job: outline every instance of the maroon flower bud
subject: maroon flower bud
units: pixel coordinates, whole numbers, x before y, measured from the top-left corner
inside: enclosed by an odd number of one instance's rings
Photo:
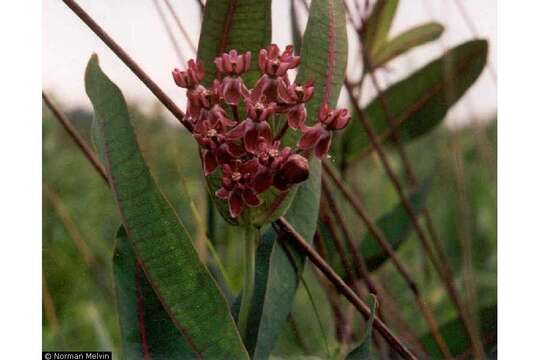
[[[193,60],[188,60],[188,68],[185,72],[178,69],[174,69],[172,73],[174,81],[180,87],[190,89],[194,88],[203,80],[204,76],[204,69],[202,63],[198,62],[197,63]]]
[[[278,171],[278,175],[286,180],[290,184],[296,184],[305,181],[309,176],[309,165],[308,160],[304,157],[298,154],[291,154]]]
[[[214,61],[219,72],[231,76],[239,76],[248,71],[250,66],[251,58],[251,52],[247,52],[243,54],[238,54],[236,50],[232,50],[228,53],[224,53],[219,57],[217,57]]]

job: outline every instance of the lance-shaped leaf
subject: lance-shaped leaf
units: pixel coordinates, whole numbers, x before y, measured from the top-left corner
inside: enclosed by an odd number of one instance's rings
[[[445,341],[452,355],[457,357],[467,352],[471,347],[469,338],[463,324],[459,318],[455,318],[442,325],[439,330]],[[480,309],[478,315],[478,322],[482,336],[482,340],[485,347],[488,348],[492,345],[496,344],[497,340],[497,305],[484,307]],[[442,358],[443,356],[438,349],[437,344],[430,333],[425,333],[420,339],[428,354],[434,358]]]
[[[378,0],[375,4],[371,13],[364,25],[362,29],[362,37],[363,47],[366,54],[373,58],[373,56],[385,43],[388,37],[389,32],[394,19],[399,2],[398,0]]]
[[[387,103],[392,123],[396,124],[402,141],[407,142],[427,133],[441,123],[449,109],[459,100],[474,83],[480,75],[486,64],[488,45],[486,40],[472,40],[457,46],[447,51],[442,57],[429,63],[411,75],[386,89],[383,93]],[[345,161],[349,163],[371,151],[371,144],[368,136],[358,119],[354,117],[345,132],[343,138],[342,148],[344,152]],[[364,110],[365,115],[377,134],[381,142],[388,141],[391,130],[388,120],[379,100],[375,97]]]
[[[410,29],[385,42],[371,57],[370,62],[373,69],[381,67],[393,59],[417,46],[425,44],[439,38],[445,29],[440,23],[430,22]]]
[[[191,359],[197,359],[197,355],[186,340],[175,326],[147,280],[142,269],[138,263],[124,228],[120,227],[117,234],[113,263],[117,305],[119,316],[122,339],[123,356],[127,359],[170,359],[174,358]]]
[[[377,298],[373,295],[371,293],[368,299],[371,314],[368,320],[364,334],[360,344],[347,355],[346,360],[367,360],[372,359],[371,352],[372,332],[373,324],[376,313],[377,303]]]
[[[254,359],[267,359],[290,312],[299,282],[299,275],[303,270],[305,257],[290,246],[283,247],[272,228],[264,236],[260,247],[257,251],[255,292],[249,320],[249,332],[246,346]],[[309,17],[302,43],[301,56],[302,60],[297,78],[298,82],[303,83],[310,79],[315,81],[315,93],[308,107],[308,118],[310,123],[316,121],[316,114],[320,105],[326,101],[332,108],[336,104],[345,74],[347,54],[346,22],[342,3],[338,0],[312,0]],[[321,168],[320,161],[313,158],[310,162],[310,175],[307,181],[299,185],[297,193],[285,217],[291,224],[307,241],[312,241],[316,228],[319,209]],[[291,141],[295,141],[293,132],[285,136]],[[286,245],[288,239],[283,239]]]
[[[226,359],[235,358],[247,360],[248,356],[223,296],[194,250],[190,237],[174,210],[157,187],[142,156],[130,121],[126,104],[120,89],[109,80],[99,67],[97,56],[93,55],[88,64],[85,76],[86,91],[94,107],[96,120],[101,134],[100,143],[104,146],[103,153],[111,187],[122,218],[123,223],[136,255],[147,279],[175,326],[183,335],[199,358]]]

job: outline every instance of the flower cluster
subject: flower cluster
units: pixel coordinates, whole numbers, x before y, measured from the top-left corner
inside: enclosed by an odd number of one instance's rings
[[[281,191],[286,191],[293,185],[305,181],[309,175],[308,157],[313,153],[319,160],[328,154],[331,142],[332,132],[344,128],[351,119],[346,109],[331,110],[326,103],[320,108],[315,126],[306,126],[307,115],[306,104],[312,99],[315,84],[311,81],[299,85],[289,79],[288,71],[297,67],[301,58],[293,54],[292,46],[287,46],[283,53],[274,43],[259,52],[258,61],[261,75],[252,89],[248,88],[241,77],[251,66],[251,52],[240,54],[234,49],[217,57],[214,62],[218,71],[218,79],[214,79],[211,86],[203,87],[204,70],[201,63],[190,60],[186,71],[176,69],[172,72],[175,83],[180,87],[187,89],[188,105],[184,122],[200,146],[205,177],[221,167],[222,183],[215,196],[228,201],[230,215],[234,218],[238,217],[246,207],[256,207],[262,203],[259,195],[272,186]],[[281,139],[289,127],[293,131],[299,131],[303,134],[295,147],[282,146]]]

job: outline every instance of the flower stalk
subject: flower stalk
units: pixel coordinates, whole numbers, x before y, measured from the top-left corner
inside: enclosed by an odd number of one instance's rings
[[[251,225],[246,225],[245,230],[244,259],[243,258],[244,274],[244,279],[238,325],[242,338],[246,340],[248,329],[248,320],[254,291],[255,271],[255,253],[259,237],[259,229]]]

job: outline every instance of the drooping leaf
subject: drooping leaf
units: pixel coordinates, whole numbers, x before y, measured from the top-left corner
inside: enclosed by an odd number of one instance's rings
[[[411,141],[429,132],[441,122],[450,108],[459,100],[474,83],[481,73],[486,63],[488,45],[486,40],[472,40],[457,46],[447,51],[442,57],[429,63],[411,75],[388,88],[383,94],[386,100],[393,123],[399,125],[399,132],[402,142]],[[358,119],[354,117],[343,136],[343,148],[345,160],[348,164],[371,150],[371,144],[368,136]],[[364,110],[367,119],[376,132],[381,142],[388,140],[390,133],[389,123],[378,98],[374,98]]]
[[[410,219],[407,212],[402,204],[398,203],[391,211],[384,215],[376,222],[377,226],[383,233],[393,249],[396,251],[409,237],[412,227]],[[360,246],[360,251],[365,258],[367,267],[369,271],[374,271],[384,264],[388,260],[388,256],[371,234],[367,233],[364,237]],[[423,185],[409,196],[409,200],[415,213],[417,214],[424,208],[429,188],[429,181],[425,181]]]
[[[362,36],[363,48],[366,54],[373,58],[373,56],[386,41],[392,24],[394,19],[399,2],[399,0],[378,0],[375,4],[371,13],[363,27]]]
[[[371,352],[372,333],[373,323],[375,318],[377,303],[376,297],[372,294],[369,295],[368,300],[371,314],[366,326],[365,332],[360,344],[347,355],[346,360],[367,360],[372,359]]]
[[[440,23],[430,22],[410,29],[385,42],[372,56],[370,60],[372,68],[375,69],[384,65],[388,62],[402,54],[417,46],[423,45],[440,37],[444,30],[444,28]]]
[[[170,359],[174,358],[191,359],[197,359],[197,355],[191,348],[186,340],[175,326],[145,277],[142,269],[138,264],[124,228],[120,227],[117,234],[113,263],[117,305],[119,316],[122,339],[123,355],[125,359]]]
[[[131,244],[147,279],[178,330],[187,338],[192,349],[200,358],[249,358],[243,345],[225,300],[208,271],[200,261],[189,236],[174,210],[157,187],[141,155],[130,120],[126,104],[121,92],[100,69],[97,56],[93,55],[88,64],[85,76],[86,91],[94,107],[96,120],[101,134],[101,142],[110,184]]]
[[[459,318],[456,318],[440,326],[440,332],[444,339],[452,355],[457,357],[469,350],[471,346],[467,332]],[[497,342],[497,305],[480,308],[479,313],[478,322],[483,343],[486,348],[489,348]],[[435,341],[430,333],[427,333],[420,338],[420,341],[424,346],[428,354],[434,358],[442,358],[442,355],[439,351]]]
[[[289,245],[285,249],[278,240],[274,229],[269,229],[264,235],[257,253],[256,266],[256,280],[254,297],[249,320],[249,332],[246,346],[254,359],[267,359],[290,312],[306,258]],[[324,100],[331,106],[335,106],[345,74],[347,54],[346,22],[342,3],[338,0],[312,0],[309,17],[303,39],[301,54],[302,60],[297,78],[298,83],[303,83],[310,79],[315,80],[315,92],[308,110],[310,122],[314,122],[318,108]],[[316,230],[320,198],[321,162],[313,158],[310,162],[310,175],[307,181],[299,186],[295,197],[285,216],[290,223],[307,241],[311,241]],[[295,141],[294,135],[288,133],[289,141]]]

